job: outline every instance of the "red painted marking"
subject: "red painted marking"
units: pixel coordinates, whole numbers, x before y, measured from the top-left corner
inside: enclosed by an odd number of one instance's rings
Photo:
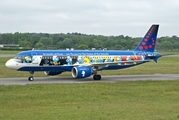
[[[152,43],[155,43],[155,41],[156,40],[152,39]]]
[[[154,46],[150,45],[149,44],[149,48],[152,48]]]
[[[147,51],[148,47],[149,46],[144,46],[144,50],[145,48]]]
[[[140,60],[141,56],[137,56],[137,60]]]
[[[145,39],[143,40],[147,42],[149,40],[147,38],[143,38]]]
[[[149,38],[149,36],[146,36],[146,38]]]
[[[133,57],[132,55],[131,60],[136,60],[137,59],[134,55]]]
[[[143,46],[139,46],[139,50],[143,50]]]
[[[121,57],[122,61],[126,61],[126,58],[128,57],[123,56]]]
[[[147,42],[142,42],[142,45],[145,45],[146,43]]]

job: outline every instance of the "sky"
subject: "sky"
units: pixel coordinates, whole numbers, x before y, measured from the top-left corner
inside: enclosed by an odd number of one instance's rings
[[[0,33],[13,33],[17,32],[24,33],[51,33],[49,34],[58,33],[72,33],[76,32],[86,34],[99,35],[112,36],[110,35],[116,36],[121,35],[135,37],[143,37],[152,24],[159,24],[159,30],[158,35],[159,37],[166,36],[172,36],[174,35],[179,36],[179,0],[0,0]]]

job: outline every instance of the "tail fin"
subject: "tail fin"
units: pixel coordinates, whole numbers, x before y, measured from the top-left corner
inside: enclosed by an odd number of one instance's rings
[[[158,30],[159,25],[152,25],[151,27],[143,38],[138,45],[134,50],[137,51],[143,51],[150,52],[154,52],[156,42]]]

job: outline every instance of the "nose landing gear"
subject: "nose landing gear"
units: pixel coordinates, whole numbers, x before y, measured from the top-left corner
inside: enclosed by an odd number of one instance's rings
[[[29,81],[33,81],[34,80],[33,73],[34,75],[34,71],[29,71],[30,75],[28,79]]]

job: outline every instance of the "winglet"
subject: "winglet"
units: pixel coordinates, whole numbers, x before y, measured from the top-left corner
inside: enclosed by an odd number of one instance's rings
[[[142,39],[138,45],[134,50],[137,51],[143,51],[150,52],[154,52],[156,42],[157,36],[159,25],[152,25],[151,27],[146,34]]]

